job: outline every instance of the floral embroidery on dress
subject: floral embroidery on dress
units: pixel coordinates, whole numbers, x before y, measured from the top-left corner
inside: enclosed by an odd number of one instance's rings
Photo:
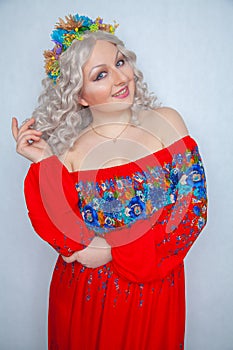
[[[131,176],[117,176],[97,182],[85,181],[79,181],[76,185],[76,189],[78,193],[78,205],[84,221],[86,225],[98,234],[104,234],[113,229],[129,226],[138,220],[146,219],[160,209],[170,204],[174,204],[178,198],[184,198],[193,192],[196,202],[193,208],[194,214],[201,217],[198,223],[200,229],[206,222],[202,216],[202,210],[199,205],[200,200],[206,197],[205,178],[203,166],[196,146],[193,151],[188,149],[183,153],[174,154],[171,163],[164,162],[164,164],[157,165],[153,167],[148,166],[145,171],[137,171],[132,173]]]

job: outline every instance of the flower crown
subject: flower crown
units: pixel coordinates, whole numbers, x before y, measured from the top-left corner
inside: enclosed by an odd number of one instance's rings
[[[78,14],[74,15],[69,15],[65,17],[65,21],[59,18],[59,22],[55,25],[55,29],[51,35],[52,40],[55,44],[54,49],[44,51],[45,63],[45,69],[49,79],[50,77],[53,81],[55,85],[59,79],[60,73],[59,58],[61,54],[69,48],[74,40],[82,40],[84,39],[83,35],[88,31],[93,32],[100,30],[108,32],[114,34],[115,30],[118,26],[115,22],[112,26],[112,24],[105,24],[100,17],[96,18],[94,21],[88,17],[84,16],[80,16]]]

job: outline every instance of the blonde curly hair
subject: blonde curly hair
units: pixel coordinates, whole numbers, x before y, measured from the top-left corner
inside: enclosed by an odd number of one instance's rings
[[[55,86],[49,77],[45,78],[42,82],[44,89],[38,100],[39,104],[31,116],[36,119],[33,127],[43,132],[43,139],[46,140],[56,155],[60,155],[64,153],[73,146],[80,132],[92,123],[92,116],[89,108],[86,108],[79,104],[78,97],[83,85],[83,74],[82,69],[90,56],[97,40],[104,40],[113,43],[125,57],[133,68],[135,79],[135,96],[132,108],[133,113],[139,109],[153,109],[158,106],[157,97],[148,91],[147,84],[143,82],[143,73],[135,66],[136,58],[135,53],[126,49],[122,41],[116,35],[101,31],[95,32],[87,32],[82,41],[74,40],[71,46],[61,55],[59,60],[60,68],[60,76],[59,81]],[[136,114],[132,113],[133,117]],[[131,121],[136,123],[136,120]]]

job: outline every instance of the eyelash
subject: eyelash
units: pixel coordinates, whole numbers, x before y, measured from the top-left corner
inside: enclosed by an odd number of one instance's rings
[[[103,71],[99,73],[94,81],[98,81],[104,78],[105,77],[101,77],[102,74],[106,74],[108,72]],[[125,59],[121,58],[123,59],[118,60],[116,64],[117,67],[122,67],[125,63]],[[124,64],[119,65],[118,66],[119,62],[121,62]]]
[[[103,79],[101,78],[105,78],[100,76],[103,74],[106,74],[106,72],[104,71],[102,72],[101,72],[97,75],[96,79],[93,80],[96,81]]]
[[[116,66],[119,62],[123,62],[123,64],[121,66],[125,64],[125,59],[121,58],[123,59],[118,60]]]

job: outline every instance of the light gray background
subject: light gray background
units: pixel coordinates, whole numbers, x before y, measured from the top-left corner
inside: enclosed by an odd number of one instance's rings
[[[41,89],[40,81],[44,75],[42,51],[53,47],[48,37],[57,19],[69,13],[87,14],[94,18],[100,15],[107,21],[117,20],[121,23],[117,35],[125,41],[128,48],[132,49],[138,54],[138,65],[143,71],[150,88],[157,93],[163,104],[175,108],[182,114],[192,135],[199,144],[206,168],[208,180],[209,204],[209,218],[208,225],[186,259],[187,319],[186,342],[186,350],[233,350],[233,344],[233,305],[232,301],[233,289],[232,268],[233,264],[232,163],[233,76],[232,71],[233,49],[233,0],[146,0],[142,1],[128,0],[109,1],[105,0],[92,1],[50,0],[0,0],[0,41],[1,123],[0,127],[1,185],[1,260],[0,295],[1,306],[0,315],[0,350],[41,350],[46,349],[48,287],[56,253],[34,233],[27,217],[23,194],[23,180],[30,162],[15,154],[15,146],[10,134],[10,121],[12,116],[17,116],[20,121],[29,116],[36,105],[37,97]]]

